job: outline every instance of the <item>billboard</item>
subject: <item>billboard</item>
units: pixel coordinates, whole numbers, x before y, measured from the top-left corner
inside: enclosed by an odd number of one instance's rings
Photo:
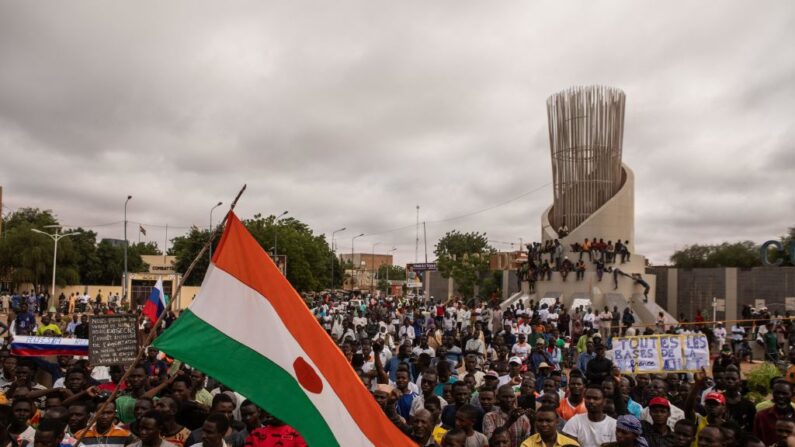
[[[423,287],[425,272],[430,271],[436,271],[437,267],[435,262],[431,263],[415,263],[406,265],[406,288],[421,288]]]

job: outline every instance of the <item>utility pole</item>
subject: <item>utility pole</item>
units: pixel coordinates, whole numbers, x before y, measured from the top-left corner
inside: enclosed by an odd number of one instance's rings
[[[330,290],[333,296],[334,284],[334,272],[335,250],[335,237],[336,233],[341,232],[346,230],[346,227],[344,227],[339,229],[332,232],[331,241],[331,252],[332,256],[331,263],[331,285]]]
[[[425,257],[423,262],[428,263],[427,239],[426,227],[426,223],[427,222],[423,221],[423,235],[424,247]]]
[[[379,242],[375,242],[372,247],[371,258],[371,283],[370,285],[371,293],[373,293],[374,287],[374,279],[376,271],[375,266],[374,259],[375,251],[375,247],[381,243]]]
[[[352,279],[351,290],[353,290],[353,275],[355,271],[358,271],[354,262],[354,253],[355,239],[364,236],[364,233],[360,233],[362,234],[357,235],[352,238],[351,254],[352,272],[351,277]],[[359,263],[359,267],[361,267],[361,263]]]
[[[78,234],[78,232],[74,232],[63,234],[59,233],[61,227],[58,225],[49,225],[44,228],[54,228],[54,234],[47,233],[37,229],[32,229],[33,232],[45,235],[51,238],[54,242],[54,246],[52,280],[52,290],[48,304],[48,309],[54,305],[55,301],[55,288],[56,276],[58,243],[60,239]]]
[[[127,235],[127,206],[132,197],[131,195],[128,195],[125,202],[124,207],[124,269],[123,282],[124,280],[123,289],[123,296],[122,301],[128,298],[128,267],[127,250],[128,246]]]
[[[419,237],[419,214],[420,206],[416,204],[416,227],[415,248],[415,263],[419,262],[418,261],[418,257]]]

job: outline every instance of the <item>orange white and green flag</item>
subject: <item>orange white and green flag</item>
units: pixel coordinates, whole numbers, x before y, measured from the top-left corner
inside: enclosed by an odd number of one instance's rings
[[[154,343],[155,347],[219,380],[300,432],[310,446],[326,447],[331,446],[409,446],[415,444],[390,422],[358,377],[344,356],[273,262],[236,216],[230,211],[225,229],[196,299]]]

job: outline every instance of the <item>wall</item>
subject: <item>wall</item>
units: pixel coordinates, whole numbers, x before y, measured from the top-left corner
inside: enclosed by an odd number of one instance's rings
[[[762,299],[770,310],[785,313],[785,299],[791,297],[795,298],[795,267],[757,267],[748,269],[728,268],[713,268],[679,269],[671,267],[652,267],[647,270],[656,274],[658,280],[656,290],[657,302],[669,312],[683,313],[685,318],[692,321],[696,310],[700,309],[706,313],[705,318],[712,318],[712,297],[726,300],[726,311],[717,312],[718,319],[730,319],[739,318],[744,305],[756,306],[755,300]],[[674,278],[673,283],[667,278]]]
[[[785,297],[795,297],[795,267],[757,267],[752,269],[737,269],[737,286],[738,314],[739,316],[743,305],[755,306],[755,299],[764,299],[769,310],[785,313]]]

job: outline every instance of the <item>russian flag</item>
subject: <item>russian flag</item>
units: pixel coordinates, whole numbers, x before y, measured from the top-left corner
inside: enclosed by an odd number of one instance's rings
[[[82,339],[62,338],[50,337],[28,336],[15,336],[12,340],[10,349],[13,356],[50,356],[55,355],[84,356],[88,356],[88,339]]]
[[[151,320],[154,323],[163,312],[167,303],[163,289],[162,279],[159,279],[156,283],[150,294],[148,299],[143,308],[143,314]]]

